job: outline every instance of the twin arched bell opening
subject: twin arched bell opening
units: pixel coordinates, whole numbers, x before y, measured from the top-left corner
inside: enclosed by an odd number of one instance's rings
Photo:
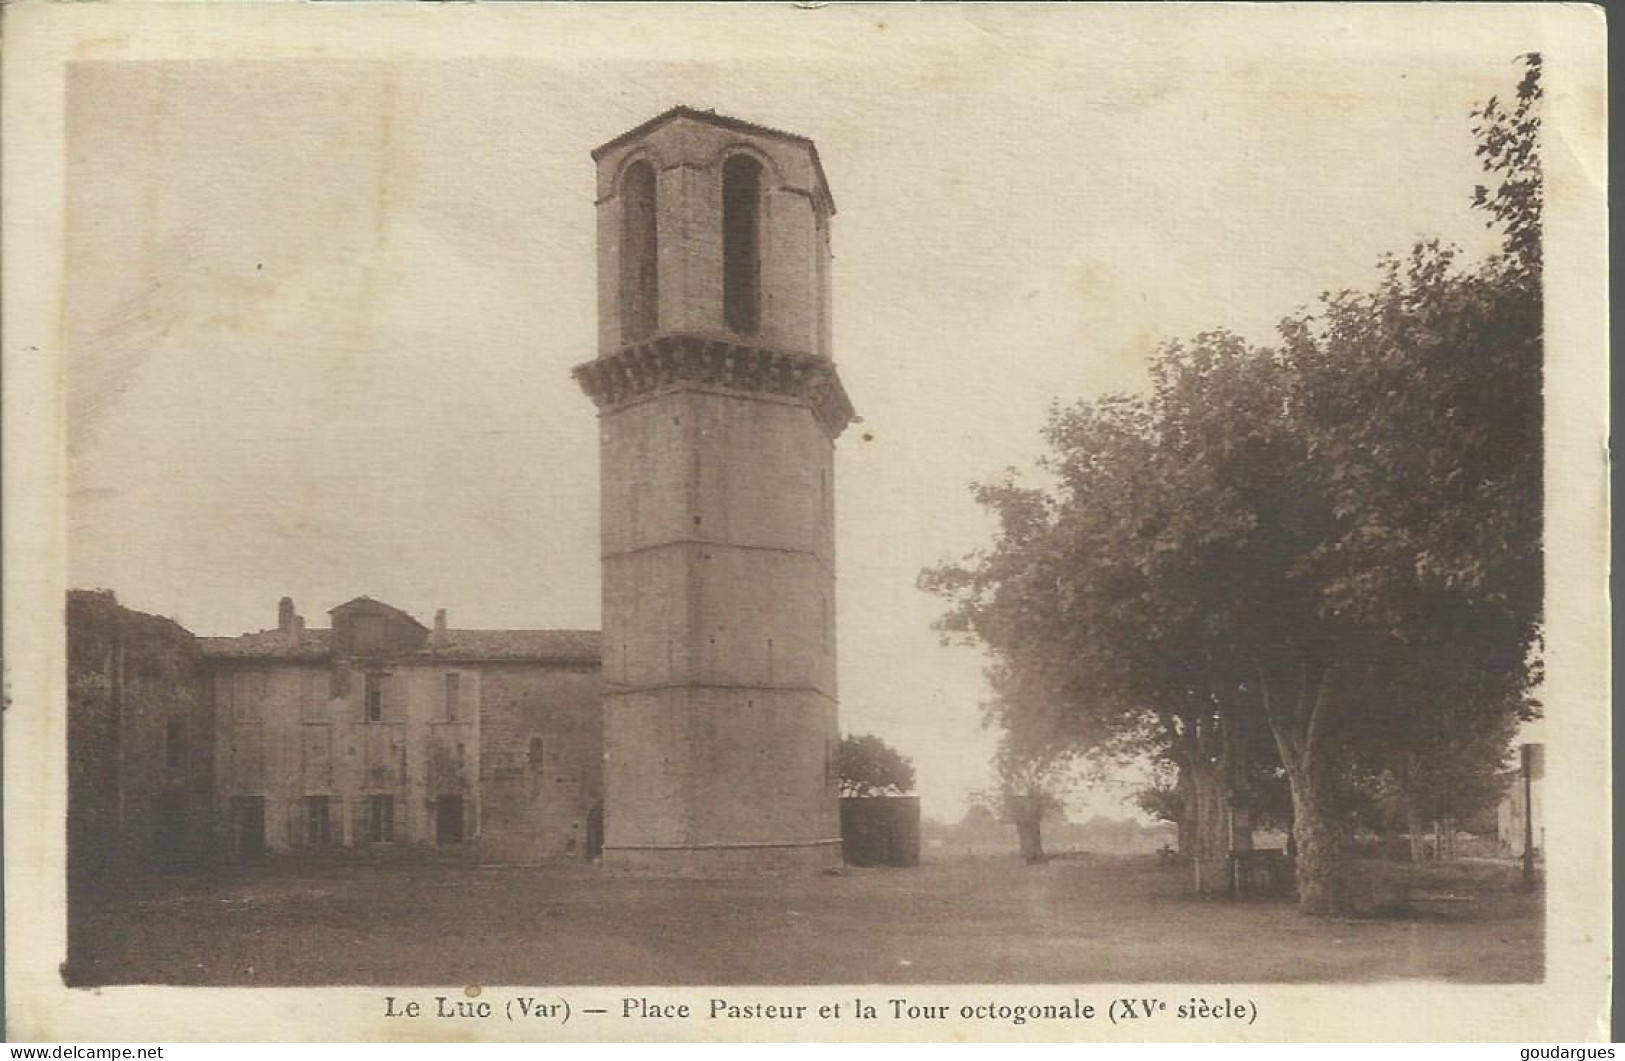
[[[736,343],[793,356],[830,359],[830,219],[835,210],[814,145],[804,137],[706,112],[677,107],[593,152],[598,168],[600,263],[599,358],[612,358],[630,346],[673,336]]]
[[[762,284],[761,207],[763,169],[761,163],[747,154],[732,154],[723,165],[721,198],[722,324],[742,336],[756,335],[761,323]],[[657,179],[652,163],[641,159],[628,166],[621,182],[620,310],[623,341],[634,342],[649,338],[659,329],[660,253]]]

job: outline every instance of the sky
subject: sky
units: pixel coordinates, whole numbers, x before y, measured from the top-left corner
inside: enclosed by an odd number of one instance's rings
[[[1480,254],[1494,241],[1469,203],[1479,173],[1467,115],[1475,103],[1515,86],[1520,41],[1485,33],[1411,32],[1400,8],[1377,30],[1241,7],[1182,8],[1130,21],[1100,7],[994,8],[760,9],[730,20],[727,47],[709,45],[708,12],[689,11],[685,49],[614,33],[602,15],[572,12],[582,43],[535,59],[82,62],[69,71],[67,104],[69,567],[73,586],[113,588],[128,606],[174,617],[198,634],[232,634],[274,626],[277,598],[290,594],[314,627],[329,608],[362,593],[461,627],[598,627],[599,617],[596,413],[568,371],[596,354],[594,146],[679,102],[794,131],[816,140],[839,211],[832,224],[834,355],[862,422],[836,445],[841,728],[877,734],[914,760],[925,814],[955,821],[987,776],[994,736],[981,729],[982,662],[975,650],[942,645],[931,627],[943,604],[915,588],[919,570],[986,544],[992,529],[969,495],[970,484],[1032,465],[1048,405],[1139,387],[1158,342],[1221,326],[1267,342],[1277,319],[1331,290],[1371,283],[1379,256],[1435,235]],[[1085,800],[1089,812],[1128,814],[1114,788]]]

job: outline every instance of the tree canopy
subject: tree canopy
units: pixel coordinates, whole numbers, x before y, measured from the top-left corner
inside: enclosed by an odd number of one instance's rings
[[[915,771],[911,760],[898,752],[875,735],[849,735],[841,741],[839,765],[841,795],[848,796],[904,795],[912,791],[915,783]]]
[[[1473,112],[1485,165],[1502,183],[1474,196],[1504,233],[1503,252],[1484,263],[1463,263],[1454,249],[1427,241],[1382,262],[1371,290],[1335,292],[1281,322],[1276,343],[1258,346],[1222,329],[1162,345],[1151,367],[1150,391],[1053,406],[1042,431],[1050,489],[1023,487],[1013,475],[974,491],[999,522],[991,547],[922,574],[921,585],[951,602],[940,629],[991,649],[995,684],[1022,691],[999,699],[1007,750],[1141,748],[1196,773],[1225,766],[1233,787],[1253,768],[1283,774],[1290,788],[1301,904],[1316,913],[1340,907],[1341,855],[1349,827],[1384,795],[1430,816],[1454,802],[1481,802],[1519,720],[1534,713],[1542,597],[1542,366],[1538,147],[1539,57],[1531,55],[1513,108],[1491,101]]]

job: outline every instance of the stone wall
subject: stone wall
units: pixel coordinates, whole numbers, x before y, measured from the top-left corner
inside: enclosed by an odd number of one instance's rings
[[[68,595],[66,615],[68,670],[68,855],[70,884],[75,888],[127,883],[134,877],[159,872],[196,870],[207,863],[214,805],[212,795],[213,749],[212,705],[196,640],[172,620],[125,609],[107,591],[73,591]]]
[[[330,664],[277,660],[216,661],[213,686],[219,721],[220,840],[223,848],[239,856],[252,856],[259,829],[250,823],[255,813],[262,813],[264,847],[269,851],[401,842],[434,843],[438,839],[440,799],[462,799],[462,834],[469,839],[479,834],[480,674],[476,668],[399,661],[340,661]],[[458,709],[447,703],[447,674],[458,674]],[[368,705],[369,687],[381,693],[381,708],[375,721]],[[326,832],[313,823],[325,798]],[[375,813],[389,822],[374,825]]]
[[[624,866],[682,862],[684,869],[725,862],[749,871],[783,864],[838,862],[839,825],[832,757],[837,735],[831,441],[805,404],[695,389],[675,391],[615,412],[603,420],[604,635],[607,827],[607,854]],[[823,846],[821,852],[793,851],[795,845]],[[693,848],[678,860],[673,848]]]
[[[214,662],[214,688],[219,717],[220,845],[238,857],[308,848],[414,844],[471,843],[493,858],[524,861],[555,857],[586,857],[589,813],[601,800],[602,733],[599,668],[585,663],[388,660],[317,662],[263,659]],[[382,694],[376,719],[368,704],[369,686]],[[325,833],[313,820],[326,813]]]
[[[589,834],[589,815],[601,803],[603,747],[600,670],[593,666],[486,664],[481,674],[481,726],[483,745],[480,779],[483,812],[482,841],[496,857],[511,861],[587,857],[594,843]]]

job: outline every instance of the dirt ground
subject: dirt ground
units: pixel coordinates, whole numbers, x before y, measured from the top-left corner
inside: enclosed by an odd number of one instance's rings
[[[1512,872],[1482,871],[1452,901],[1424,903],[1402,919],[1322,920],[1300,917],[1289,901],[1205,899],[1189,893],[1186,868],[1143,856],[1098,856],[1027,866],[1010,857],[945,861],[903,870],[854,870],[819,877],[732,881],[630,878],[606,875],[590,866],[482,867],[428,863],[386,866],[274,865],[247,877],[163,882],[143,894],[83,901],[74,908],[69,982],[262,985],[507,983],[512,984],[817,984],[821,983],[1364,982],[1413,977],[1470,983],[1539,981],[1543,974],[1542,902],[1512,889]]]

